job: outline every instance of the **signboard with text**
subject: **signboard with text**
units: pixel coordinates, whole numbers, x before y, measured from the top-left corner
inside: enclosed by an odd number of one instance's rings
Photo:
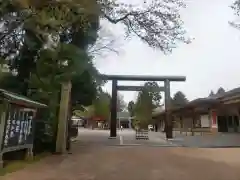
[[[3,148],[13,147],[15,146],[28,144],[32,144],[33,138],[33,130],[32,126],[33,124],[32,120],[33,118],[31,110],[27,110],[27,111],[22,108],[18,108],[14,106],[11,106],[10,110],[8,112],[6,117],[6,121],[3,139]]]

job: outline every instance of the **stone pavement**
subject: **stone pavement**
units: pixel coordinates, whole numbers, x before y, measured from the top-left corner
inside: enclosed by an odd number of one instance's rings
[[[135,131],[129,129],[125,129],[122,131],[117,131],[118,137],[115,139],[108,140],[109,135],[109,131],[103,130],[97,130],[79,129],[79,135],[77,139],[78,140],[80,145],[100,145],[121,146],[141,146],[139,145],[146,146],[157,146],[166,147],[179,146],[165,140],[165,136],[162,133],[158,132],[149,132],[149,140],[136,140],[135,137]]]
[[[139,142],[133,139],[134,135],[133,131],[123,131],[118,133],[119,135],[117,139],[108,139],[109,132],[105,131],[94,131],[81,129],[77,141],[73,142],[72,149],[73,154],[69,155],[57,155],[46,158],[39,162],[28,166],[27,168],[0,178],[2,180],[124,180],[193,180],[239,180],[240,174],[240,157],[239,159],[240,149],[201,149],[193,148],[171,147],[165,147],[171,145],[169,142],[164,140],[164,135],[157,133],[150,133],[150,141]],[[145,142],[157,143],[159,146],[151,146]],[[134,146],[137,142],[139,146]]]
[[[109,140],[109,131],[103,130],[97,130],[79,129],[79,134],[78,139],[81,145],[120,145],[125,145],[131,146],[138,145],[167,147],[171,147],[175,146],[182,147],[206,148],[219,148],[240,147],[240,134],[228,133],[224,134],[212,135],[202,135],[204,136],[198,135],[192,136],[190,135],[186,136],[185,133],[181,134],[178,132],[174,132],[174,138],[171,140],[166,140],[164,133],[160,132],[149,132],[149,140],[135,140],[135,131],[127,129],[125,129],[122,131],[118,131],[118,138]]]
[[[80,146],[76,143],[73,147],[73,155],[53,156],[45,159],[24,169],[0,178],[2,180],[124,180],[196,180],[239,180],[240,174],[240,161],[239,159],[240,149],[198,149],[171,147],[160,148],[156,147],[138,146],[100,146],[97,148],[93,146]]]
[[[183,134],[176,132],[174,134],[174,139],[170,141],[173,143],[173,144],[185,147],[189,147],[208,148],[213,148],[236,147],[240,147],[240,134],[238,133],[225,133],[214,135],[205,135],[201,136],[201,135],[192,136],[190,135],[186,136],[183,132]]]

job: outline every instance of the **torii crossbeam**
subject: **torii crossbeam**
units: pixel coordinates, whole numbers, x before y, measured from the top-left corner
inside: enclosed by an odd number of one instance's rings
[[[187,81],[185,76],[146,76],[126,75],[102,75],[103,80],[111,80],[112,82],[112,92],[111,107],[111,111],[110,132],[110,138],[116,138],[117,134],[117,92],[118,90],[125,91],[141,91],[142,87],[143,86],[118,86],[118,81],[151,81],[164,82],[164,86],[159,88],[159,90],[164,92],[165,94],[165,108],[166,112],[168,112],[170,105],[171,100],[170,93],[170,82],[174,81],[175,82]],[[167,113],[166,122],[166,134],[167,138],[172,138],[172,124],[171,120],[170,115],[171,114]]]

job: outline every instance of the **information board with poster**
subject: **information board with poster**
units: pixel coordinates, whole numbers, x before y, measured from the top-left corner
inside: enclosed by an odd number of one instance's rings
[[[7,113],[7,122],[5,126],[5,130],[3,143],[3,147],[6,148],[20,145],[31,144],[33,139],[33,134],[32,121],[33,117],[34,109],[28,109],[22,108],[15,106],[11,106],[11,107]]]

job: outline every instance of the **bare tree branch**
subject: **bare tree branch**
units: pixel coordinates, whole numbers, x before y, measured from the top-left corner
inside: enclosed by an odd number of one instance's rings
[[[110,22],[114,24],[120,23],[118,22],[125,20],[129,15],[130,17],[131,13],[129,13],[120,18],[116,19],[114,19],[109,16],[105,14],[104,15],[105,18]]]
[[[93,56],[103,56],[106,54],[104,53],[109,54],[109,52],[112,52],[117,54],[120,52],[116,49],[118,49],[120,45],[118,40],[120,39],[114,35],[108,28],[108,24],[102,24],[100,28],[98,33],[98,37],[95,43],[88,48],[88,52]]]
[[[117,3],[117,0],[105,0],[105,4],[102,2],[102,10],[103,18],[114,24],[121,23],[125,25],[127,35],[135,35],[145,42],[151,47],[160,49],[165,53],[171,52],[173,48],[176,47],[178,42],[190,43],[192,41],[186,37],[186,32],[183,27],[183,21],[181,20],[179,10],[185,7],[185,4],[180,0],[148,0],[144,5],[134,6],[131,4]]]
[[[240,30],[240,24],[236,22],[230,21],[228,22],[230,26],[238,30]]]
[[[240,0],[235,0],[235,1],[230,7],[234,10],[234,14],[239,17],[240,15]],[[238,30],[240,30],[240,23],[236,21],[229,21],[229,23],[228,21],[229,25]]]

